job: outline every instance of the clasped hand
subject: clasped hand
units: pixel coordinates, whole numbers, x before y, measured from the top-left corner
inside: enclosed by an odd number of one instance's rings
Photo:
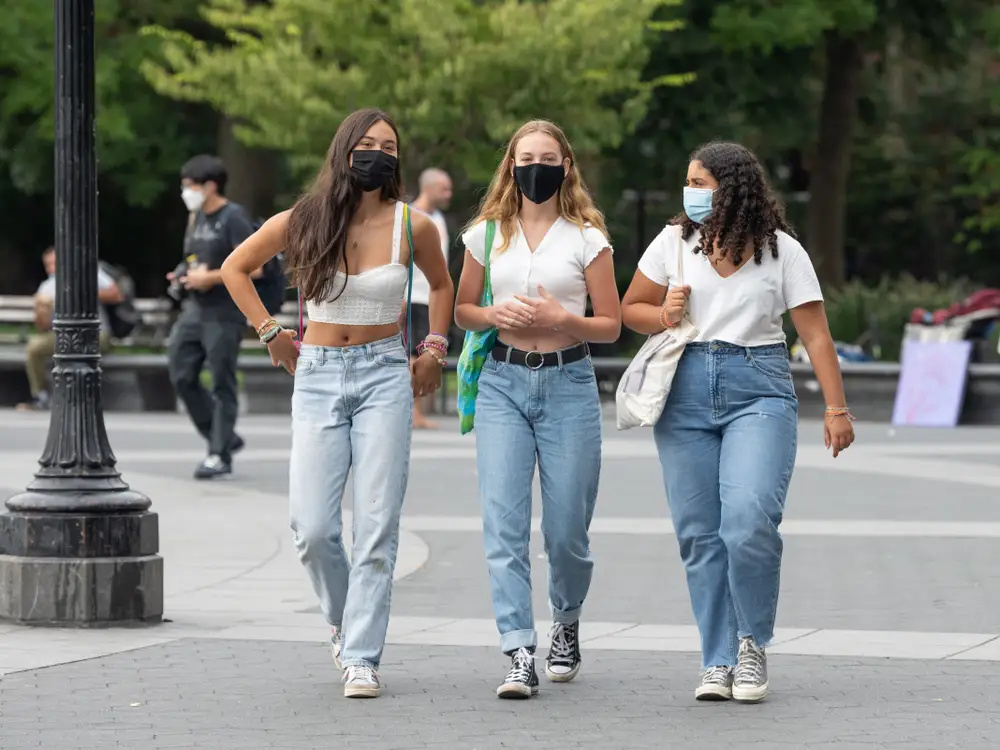
[[[513,300],[489,308],[488,319],[491,324],[500,330],[514,330],[528,328],[557,329],[564,324],[568,314],[559,302],[541,286],[538,286],[539,298],[516,295]]]

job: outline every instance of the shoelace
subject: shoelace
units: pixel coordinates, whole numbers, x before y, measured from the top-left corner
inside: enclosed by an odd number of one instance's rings
[[[549,662],[571,665],[576,661],[576,634],[572,627],[558,623],[552,626],[550,633],[551,641],[549,655]]]
[[[347,668],[345,683],[357,682],[378,684],[376,672],[371,667],[364,665],[355,665]]]
[[[715,684],[727,686],[729,682],[730,668],[725,666],[713,666],[704,671],[702,679],[702,684]]]
[[[746,638],[741,641],[735,678],[735,682],[742,683],[759,684],[763,679],[764,664],[762,652],[755,647],[751,639]]]
[[[505,682],[510,683],[525,683],[530,680],[533,664],[533,655],[526,650],[522,648],[515,653],[512,659],[512,665]]]

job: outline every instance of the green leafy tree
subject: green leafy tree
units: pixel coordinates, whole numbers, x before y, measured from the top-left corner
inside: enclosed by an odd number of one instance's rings
[[[275,0],[266,4],[237,0],[207,0],[201,9],[205,19],[226,35],[227,45],[209,44],[165,24],[148,30],[162,42],[158,58],[147,61],[142,69],[158,91],[173,98],[207,103],[240,123],[238,134],[247,144],[285,151],[300,174],[313,170],[323,157],[337,124],[351,111],[364,106],[380,106],[396,117],[402,133],[405,164],[411,172],[433,162],[482,183],[493,173],[501,143],[527,118],[546,117],[562,124],[582,155],[618,145],[643,117],[652,89],[661,84],[683,83],[683,76],[664,76],[648,82],[641,77],[652,38],[674,26],[651,23],[657,10],[680,0],[550,0],[546,2],[447,0]]]
[[[175,0],[167,4],[153,0],[97,0],[95,9],[97,60],[96,76],[99,168],[103,177],[110,179],[132,205],[149,205],[162,193],[168,173],[172,178],[191,148],[201,144],[197,127],[192,127],[192,110],[178,110],[175,104],[157,95],[138,70],[154,45],[138,31],[150,23],[180,24],[195,15],[195,0]],[[0,0],[4,21],[0,26],[0,163],[17,189],[28,194],[51,190],[54,125],[54,20],[52,3]]]
[[[993,4],[985,0],[755,0],[729,0],[718,5],[711,20],[723,50],[757,49],[767,54],[780,49],[815,50],[815,68],[801,71],[806,75],[818,71],[819,90],[815,137],[808,152],[810,201],[807,237],[810,249],[816,254],[821,277],[837,285],[845,279],[844,241],[848,178],[857,120],[858,103],[864,91],[864,76],[867,68],[884,68],[894,55],[905,49],[908,55],[943,67],[962,63],[976,19]]]

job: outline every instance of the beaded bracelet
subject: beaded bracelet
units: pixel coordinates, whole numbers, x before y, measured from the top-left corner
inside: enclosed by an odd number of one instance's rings
[[[855,417],[851,413],[847,406],[840,407],[826,406],[825,415],[828,418],[842,416],[846,416],[851,421],[855,421]]]
[[[660,308],[659,322],[662,328],[665,330],[675,327],[679,324],[679,322],[671,323],[666,320],[666,307],[665,305]]]
[[[433,346],[427,345],[429,344],[425,341],[417,346],[417,351],[418,355],[422,355],[425,353],[429,353],[434,360],[442,367],[446,366],[446,361],[443,355],[438,353]]]
[[[283,329],[278,325],[270,327],[263,333],[259,336],[261,343],[266,344],[270,343],[273,340],[280,334]]]
[[[268,318],[261,322],[261,324],[254,330],[258,335],[262,335],[265,331],[273,327],[278,325],[277,321],[273,318]]]

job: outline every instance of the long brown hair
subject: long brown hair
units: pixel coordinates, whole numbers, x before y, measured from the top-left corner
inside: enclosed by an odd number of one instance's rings
[[[521,206],[522,194],[515,182],[512,173],[518,142],[530,133],[541,132],[556,140],[564,158],[570,159],[570,167],[559,193],[559,212],[562,217],[576,224],[582,230],[585,224],[590,224],[607,235],[603,214],[596,207],[586,187],[579,171],[571,145],[563,132],[556,124],[546,120],[532,120],[520,127],[508,143],[505,154],[493,178],[476,217],[469,226],[488,220],[498,221],[503,244],[493,253],[498,255],[507,249],[516,231],[517,216]]]
[[[285,255],[287,276],[291,285],[299,287],[305,300],[328,298],[334,294],[334,279],[341,265],[348,274],[346,246],[349,225],[364,192],[350,173],[350,155],[369,129],[378,122],[385,122],[396,134],[398,150],[398,129],[387,113],[379,109],[369,108],[356,111],[345,118],[336,131],[324,163],[311,187],[295,204],[288,220]],[[394,178],[381,189],[382,200],[400,200],[403,193],[403,183],[398,161]],[[343,285],[336,295],[343,292]]]

